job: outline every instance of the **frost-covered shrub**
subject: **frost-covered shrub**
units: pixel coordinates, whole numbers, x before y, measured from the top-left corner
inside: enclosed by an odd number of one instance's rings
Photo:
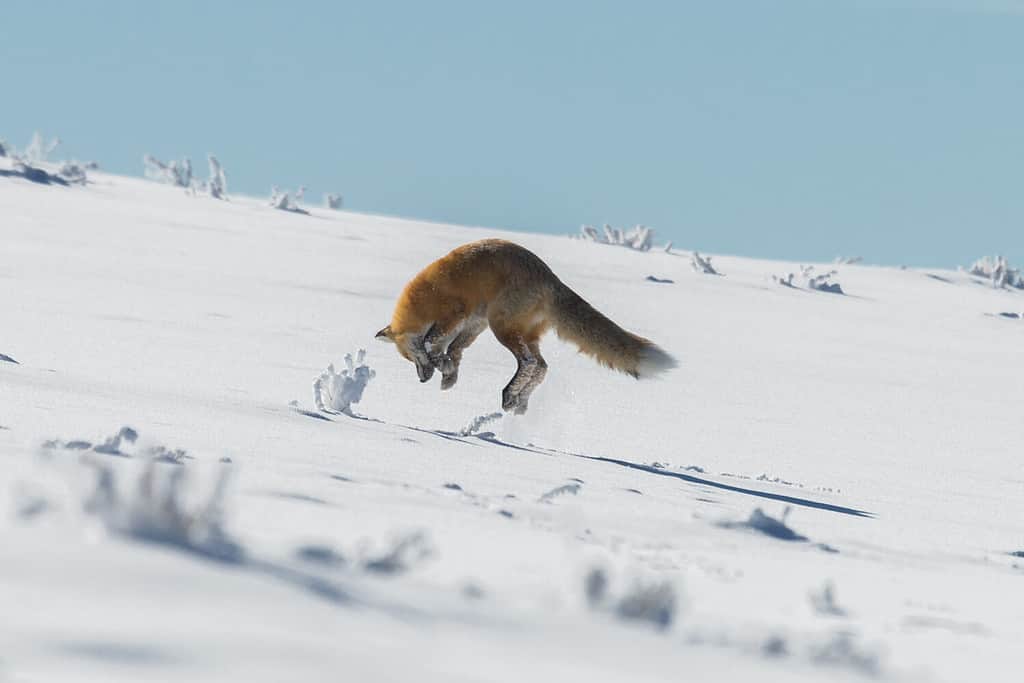
[[[826,581],[819,591],[812,591],[808,596],[813,610],[818,614],[828,616],[843,617],[847,615],[847,611],[837,604],[834,584],[830,581]]]
[[[640,251],[649,251],[653,244],[654,230],[648,227],[639,225],[627,230],[618,229],[606,224],[601,232],[589,225],[581,225],[580,239],[606,244],[621,246]]]
[[[269,202],[270,206],[276,209],[300,214],[309,215],[308,211],[300,207],[298,203],[304,196],[305,187],[300,187],[293,198],[290,191],[281,189],[276,186],[272,186],[271,195]]]
[[[38,132],[33,134],[31,141],[25,149],[20,151],[0,139],[0,156],[11,159],[11,171],[4,172],[3,175],[21,177],[36,183],[66,185],[87,183],[87,170],[95,169],[99,166],[94,162],[63,161],[50,163],[47,158],[60,144],[60,138],[54,138],[47,143]]]
[[[150,460],[144,465],[136,478],[120,486],[118,480],[118,470],[107,461],[92,461],[97,474],[93,491],[85,503],[85,511],[101,519],[109,531],[136,539],[166,545],[222,561],[237,562],[243,560],[241,547],[230,539],[224,528],[223,500],[225,495],[228,470],[222,467],[210,496],[203,502],[188,503],[186,493],[186,468],[163,464]]]
[[[839,294],[843,294],[841,287],[838,283],[829,281],[839,273],[835,269],[825,273],[814,275],[812,266],[801,267],[803,277],[807,287],[813,290]]]
[[[209,180],[207,181],[206,188],[210,196],[216,199],[226,199],[226,178],[223,168],[216,157],[212,155],[208,155],[209,173]]]
[[[66,452],[83,452],[90,451],[106,455],[124,458],[138,458],[173,464],[183,464],[185,460],[192,459],[185,450],[178,448],[172,449],[159,444],[143,447],[136,445],[139,438],[138,431],[129,426],[124,426],[116,433],[107,437],[99,444],[81,438],[68,441],[57,439],[48,440],[42,444],[44,450],[51,453]]]
[[[400,536],[393,541],[390,548],[378,555],[366,558],[362,561],[362,565],[365,570],[381,574],[393,575],[403,573],[412,569],[433,554],[433,549],[425,533],[417,531]]]
[[[38,132],[35,132],[32,137],[28,146],[19,155],[25,163],[35,165],[45,163],[48,157],[60,144],[60,138],[54,138],[47,143]]]
[[[86,170],[87,166],[76,162],[70,162],[64,161],[57,170],[57,175],[71,184],[86,184],[87,180],[87,174]]]
[[[831,281],[839,272],[835,270],[815,275],[813,266],[800,266],[800,272],[799,277],[805,287],[812,290],[838,294],[844,294],[839,283]],[[772,275],[772,280],[780,285],[794,288],[798,286],[794,281],[797,276],[791,272],[784,275]]]
[[[1024,289],[1024,279],[1019,268],[1011,268],[1006,258],[1000,255],[994,257],[984,257],[974,262],[966,271],[971,275],[987,279],[994,288],[1009,288]]]
[[[227,199],[226,190],[226,177],[222,166],[217,158],[208,154],[209,178],[205,181],[199,179],[194,176],[191,159],[185,157],[181,161],[173,160],[166,163],[146,153],[143,158],[145,169],[145,176],[155,181],[183,188],[194,194],[199,193],[206,194],[215,199]]]
[[[867,676],[874,677],[878,676],[882,669],[882,659],[879,652],[862,644],[854,633],[845,631],[837,631],[824,641],[813,645],[810,650],[810,659],[816,664],[847,669]]]
[[[720,275],[711,264],[711,256],[706,256],[702,257],[697,251],[693,251],[691,257],[691,266],[696,272],[705,274]]]
[[[636,581],[617,597],[612,594],[609,577],[606,571],[600,568],[594,568],[584,577],[584,594],[591,608],[599,610],[607,609],[620,619],[634,621],[646,621],[661,629],[668,628],[673,621],[677,607],[677,597],[675,587],[669,581]]]
[[[314,402],[318,410],[326,412],[335,412],[352,415],[351,404],[360,402],[367,385],[375,376],[375,371],[365,365],[365,350],[359,349],[354,364],[351,354],[346,354],[344,358],[347,367],[339,373],[332,364],[313,382]]]
[[[859,263],[863,261],[863,257],[860,256],[846,257],[839,256],[834,259],[834,264],[845,265],[851,265]]]
[[[340,194],[332,193],[327,193],[324,197],[324,203],[327,209],[340,210],[343,205],[343,199]]]
[[[661,629],[665,629],[671,625],[676,609],[676,594],[672,584],[664,581],[654,583],[639,583],[634,586],[620,599],[616,608],[616,613],[621,619],[647,621]]]
[[[180,161],[172,160],[166,163],[146,153],[143,158],[145,169],[144,173],[146,177],[156,181],[188,189],[193,189],[193,180],[192,165],[190,159],[186,157]]]

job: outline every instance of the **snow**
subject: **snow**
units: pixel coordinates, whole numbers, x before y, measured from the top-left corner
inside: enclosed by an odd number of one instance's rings
[[[147,181],[91,172],[86,186],[65,187],[0,176],[0,360],[0,394],[0,680],[668,681],[673,680],[1016,680],[1024,660],[1024,582],[1023,326],[998,312],[1022,310],[1020,294],[953,270],[834,265],[846,296],[778,286],[771,278],[796,264],[714,255],[718,278],[693,272],[689,251],[634,251],[563,237],[508,233],[317,208],[304,215],[273,210],[261,198],[218,201]],[[486,235],[513,239],[541,255],[559,276],[611,319],[660,345],[681,363],[662,379],[642,382],[604,370],[552,336],[543,343],[550,370],[525,416],[494,415],[515,361],[487,332],[467,351],[455,390],[417,382],[413,366],[372,335],[388,322],[397,292],[418,269],[457,245]],[[361,347],[367,349],[357,414],[319,411],[309,389],[326,367]],[[331,379],[342,396],[346,369]]]

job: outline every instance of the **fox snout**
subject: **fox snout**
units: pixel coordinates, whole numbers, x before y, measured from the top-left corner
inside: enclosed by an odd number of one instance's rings
[[[424,366],[417,362],[415,362],[417,372],[420,383],[426,383],[432,378],[434,371],[434,367],[430,365]]]

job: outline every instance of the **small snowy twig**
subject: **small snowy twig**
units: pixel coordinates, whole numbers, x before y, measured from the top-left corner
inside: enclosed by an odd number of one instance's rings
[[[693,251],[691,258],[691,267],[697,272],[705,274],[720,275],[720,273],[715,270],[711,263],[711,257],[709,256],[702,257],[697,251]]]
[[[473,419],[464,429],[459,432],[459,436],[470,436],[477,433],[483,426],[489,423],[502,418],[504,416],[504,412],[494,412],[489,414],[479,416]]]

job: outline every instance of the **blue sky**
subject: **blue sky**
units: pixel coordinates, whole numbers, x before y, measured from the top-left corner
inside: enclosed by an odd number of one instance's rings
[[[558,233],[576,232],[582,223],[646,224],[681,247],[799,261],[857,254],[874,263],[953,266],[996,251],[1024,263],[1024,1],[908,0],[640,2],[243,2],[61,2],[5,2],[0,14],[0,137],[23,145],[34,130],[63,138],[65,155],[96,160],[109,171],[140,175],[142,154],[200,160],[213,151],[226,167],[230,191],[262,195],[273,185],[343,193],[348,208],[459,223]]]

